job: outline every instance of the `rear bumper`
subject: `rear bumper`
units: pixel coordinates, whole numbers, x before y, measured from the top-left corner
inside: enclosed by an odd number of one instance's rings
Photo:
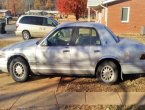
[[[121,65],[122,71],[124,74],[132,74],[145,73],[145,67],[140,65],[141,66],[128,64],[123,64]]]
[[[0,71],[4,72],[8,72],[7,65],[7,59],[3,58],[0,58]]]
[[[22,36],[22,32],[20,31],[15,31],[16,36]]]

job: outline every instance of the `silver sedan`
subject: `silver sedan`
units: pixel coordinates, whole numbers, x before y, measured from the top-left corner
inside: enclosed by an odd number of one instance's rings
[[[0,70],[5,72],[9,72],[13,79],[18,82],[25,82],[28,78],[30,73],[48,75],[67,75],[74,76],[72,75],[87,76],[93,76],[97,78],[106,83],[114,83],[121,77],[123,80],[123,74],[130,74],[145,73],[145,45],[126,39],[121,39],[115,36],[107,27],[100,24],[95,23],[91,22],[79,22],[77,23],[70,23],[62,24],[58,26],[53,30],[45,37],[39,41],[35,39],[26,41],[12,45],[11,45],[0,50]]]

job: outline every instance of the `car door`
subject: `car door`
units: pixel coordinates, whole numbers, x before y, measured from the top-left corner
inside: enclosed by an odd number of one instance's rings
[[[22,17],[20,21],[18,22],[20,22],[19,26],[19,30],[24,31],[25,30],[29,31],[32,37],[40,37],[41,36],[41,32],[40,27],[42,25],[43,21],[40,21],[42,20],[38,18],[40,17],[30,16],[26,16]]]
[[[94,63],[92,59],[94,54],[94,52],[99,52],[101,48],[99,48],[101,47],[96,45],[100,45],[100,41],[97,35],[98,35],[95,29],[91,28],[82,27],[78,27],[76,33],[77,33],[76,35],[76,39],[74,41],[74,46],[71,46],[71,72],[74,74],[94,74],[95,67]],[[95,47],[95,49],[92,48]]]
[[[43,32],[43,36],[49,35],[47,34],[56,27],[56,26],[50,18],[43,18],[43,24],[41,28],[42,32]]]
[[[46,39],[45,39],[41,45],[37,47],[36,52],[36,58],[38,70],[39,73],[47,74],[48,73],[62,73],[66,74],[70,73],[70,45],[71,37],[73,34],[73,28],[62,28],[57,30]]]
[[[37,32],[38,34],[37,35],[35,34],[36,37],[44,37],[44,33],[43,22],[43,17],[35,17],[36,22],[35,20],[34,23],[35,21],[35,28],[37,28]],[[36,31],[36,30],[35,29],[35,31]]]

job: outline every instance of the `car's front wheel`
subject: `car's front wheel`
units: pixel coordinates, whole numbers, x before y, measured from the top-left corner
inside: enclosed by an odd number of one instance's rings
[[[30,32],[27,31],[23,31],[22,34],[24,40],[28,40],[32,38],[31,37]]]
[[[10,64],[10,73],[13,79],[17,82],[25,82],[28,78],[30,72],[28,64],[23,58],[18,57],[18,58],[13,59]]]
[[[112,84],[116,82],[118,79],[118,75],[119,71],[116,64],[114,62],[110,61],[104,61],[106,62],[102,62],[99,66],[97,72],[98,76],[99,74],[99,79],[104,82],[108,84]]]

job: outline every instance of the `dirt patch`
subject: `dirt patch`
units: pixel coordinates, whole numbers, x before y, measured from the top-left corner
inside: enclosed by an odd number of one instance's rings
[[[60,82],[58,89],[58,92],[145,92],[145,86],[144,88],[145,80],[145,76],[135,75],[129,75],[125,76],[125,77],[124,81],[121,81],[116,84],[112,85],[105,84],[101,82],[95,78],[73,78],[63,77]]]
[[[73,106],[62,106],[61,105],[60,110],[145,110],[145,106],[134,106],[136,105],[128,106],[121,106],[117,105],[119,106],[111,105],[107,105],[103,106],[105,105],[90,106],[83,105],[81,106],[71,105]]]
[[[116,106],[112,107],[114,106],[102,106],[104,105],[90,106],[83,105],[81,106],[74,105],[70,106],[61,106],[60,109],[61,110],[116,110],[117,107]],[[113,108],[114,108],[115,109],[113,109]]]

